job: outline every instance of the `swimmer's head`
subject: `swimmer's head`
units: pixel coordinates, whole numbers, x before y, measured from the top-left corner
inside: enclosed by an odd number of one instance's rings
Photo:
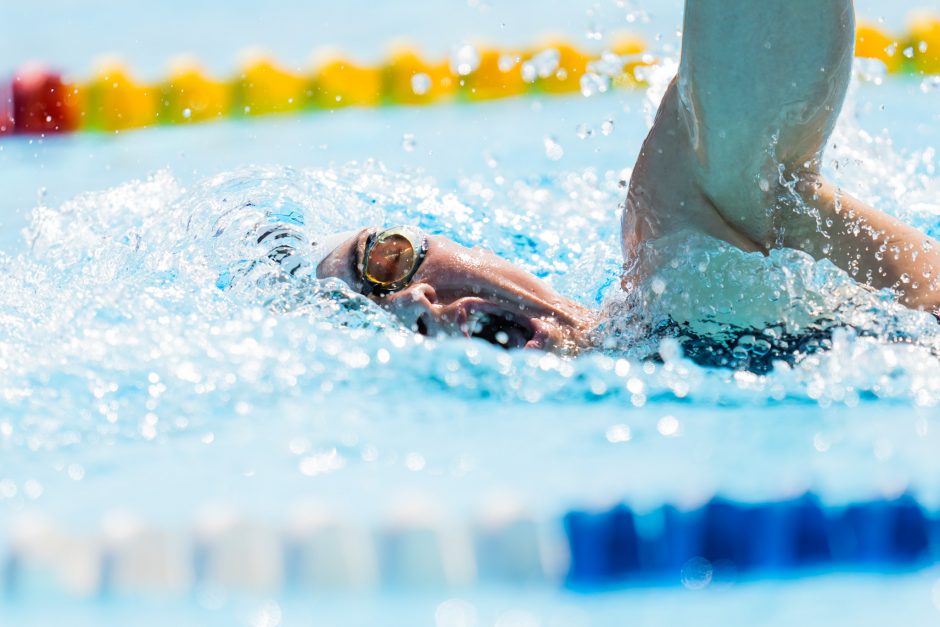
[[[430,336],[457,335],[480,338],[506,348],[529,348],[567,352],[573,352],[586,345],[589,332],[594,327],[594,315],[590,310],[557,294],[545,283],[494,254],[479,248],[469,249],[441,236],[429,236],[418,230],[405,227],[386,229],[371,227],[357,232],[340,243],[317,264],[318,278],[336,277],[390,311],[415,332]]]

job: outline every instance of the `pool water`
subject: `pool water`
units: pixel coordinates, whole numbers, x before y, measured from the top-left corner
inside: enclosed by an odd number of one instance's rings
[[[171,530],[186,537],[231,519],[281,531],[314,511],[346,526],[385,529],[403,521],[437,521],[445,529],[511,512],[561,535],[560,520],[570,509],[604,510],[621,501],[645,513],[667,503],[694,509],[717,495],[742,503],[780,502],[813,491],[827,507],[913,494],[927,512],[937,511],[940,383],[939,338],[934,320],[857,289],[835,268],[788,251],[757,259],[712,243],[679,259],[629,300],[619,293],[619,208],[633,161],[673,65],[667,54],[648,92],[512,100],[478,105],[341,111],[298,117],[88,136],[4,140],[0,145],[2,288],[0,298],[0,560],[13,540],[45,526],[88,542],[132,528]],[[301,595],[280,589],[229,593],[199,585],[154,611],[152,596],[76,601],[56,577],[26,578],[2,610],[23,624],[140,619],[187,624],[370,624],[389,614],[400,624],[497,625],[724,623],[736,614],[749,624],[827,624],[840,618],[855,624],[926,623],[936,610],[935,571],[759,583],[736,577],[701,587],[677,577],[663,588],[589,595],[560,592],[564,563],[518,595],[510,588],[392,594],[380,585],[370,606],[338,594],[308,606]],[[277,280],[273,268],[238,271],[255,252],[236,226],[266,211],[301,211],[310,232],[406,222],[493,250],[545,279],[563,293],[609,314],[599,336],[606,349],[573,359],[501,350],[475,340],[418,337],[331,282]],[[827,172],[852,193],[939,236],[940,84],[923,78],[884,78],[872,64],[860,62],[849,102],[828,154]],[[709,300],[693,303],[736,323],[785,319],[792,327],[837,314],[855,328],[830,328],[825,350],[766,372],[704,367],[688,359],[678,341],[650,332],[667,312],[688,308],[682,286],[692,279],[708,284]],[[678,7],[653,11],[645,29],[669,33]],[[526,28],[563,23],[568,7],[540,12]],[[77,576],[79,597],[94,597],[95,573]],[[738,338],[731,348],[750,354],[769,337]]]
[[[86,603],[65,602],[44,612],[53,624],[65,622],[76,627],[131,623],[147,627],[171,623],[185,627],[224,625],[347,625],[356,627],[390,623],[393,616],[396,624],[450,626],[470,625],[570,627],[614,627],[627,623],[644,627],[690,623],[704,625],[745,624],[757,627],[779,627],[797,624],[851,624],[860,627],[880,627],[887,624],[930,625],[936,620],[937,571],[895,575],[814,576],[799,580],[722,585],[700,591],[683,588],[610,591],[589,596],[532,589],[492,590],[461,591],[453,594],[425,593],[404,597],[399,594],[378,595],[365,604],[361,597],[335,594],[312,597],[301,594],[274,599],[246,598],[232,600],[208,590],[183,603],[141,599]],[[15,606],[4,609],[12,624],[34,624],[35,606]]]

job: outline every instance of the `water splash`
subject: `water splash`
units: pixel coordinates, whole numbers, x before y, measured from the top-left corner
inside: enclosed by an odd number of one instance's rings
[[[27,253],[0,258],[4,286],[0,298],[0,394],[6,409],[0,432],[6,446],[55,449],[89,441],[146,440],[197,430],[219,416],[234,416],[273,399],[300,399],[316,407],[344,389],[373,400],[403,393],[412,399],[443,391],[454,397],[544,403],[607,401],[629,407],[679,400],[700,404],[770,405],[785,401],[851,405],[871,399],[891,399],[921,407],[940,403],[940,366],[935,323],[896,305],[886,294],[863,291],[835,268],[792,251],[776,251],[765,259],[712,242],[688,240],[678,256],[661,260],[662,271],[627,298],[620,290],[619,213],[627,172],[586,170],[507,181],[496,164],[488,175],[461,179],[453,191],[442,190],[434,179],[416,172],[393,172],[375,162],[323,169],[253,168],[218,174],[186,190],[168,171],[100,193],[87,193],[59,207],[36,207],[26,233]],[[395,319],[336,282],[283,274],[249,235],[272,216],[293,222],[306,239],[370,224],[415,224],[469,246],[488,246],[582,303],[602,307],[609,316],[597,333],[604,350],[571,360],[538,353],[508,353],[471,339],[423,339],[401,328]],[[851,100],[828,153],[827,172],[852,192],[936,235],[939,229],[933,152],[896,156],[887,136],[870,136],[852,121]],[[780,361],[764,373],[698,367],[681,351],[685,340],[719,322],[740,327],[727,337],[729,354],[773,353],[793,332],[825,330],[825,345],[796,362]],[[652,106],[670,77],[668,64],[650,71]],[[666,328],[670,321],[692,327]]]

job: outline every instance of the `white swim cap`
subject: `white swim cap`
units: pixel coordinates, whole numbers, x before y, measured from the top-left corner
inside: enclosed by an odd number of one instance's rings
[[[327,235],[320,238],[316,241],[312,243],[309,260],[314,274],[321,263],[327,257],[342,244],[356,236],[362,229],[355,229],[353,230]]]

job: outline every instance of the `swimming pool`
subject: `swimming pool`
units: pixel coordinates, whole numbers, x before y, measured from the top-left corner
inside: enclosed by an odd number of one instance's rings
[[[883,302],[864,302],[856,311],[859,321],[913,341],[900,344],[837,330],[830,350],[765,375],[696,366],[667,341],[661,363],[643,361],[618,327],[613,350],[568,361],[541,354],[506,353],[477,342],[415,338],[375,310],[337,314],[329,300],[279,286],[219,291],[218,279],[233,262],[233,242],[213,240],[211,227],[227,197],[315,208],[322,224],[410,221],[497,250],[586,304],[616,306],[618,203],[662,76],[654,79],[654,93],[620,92],[594,97],[528,98],[476,105],[365,110],[94,136],[17,139],[0,143],[4,270],[0,356],[4,411],[0,419],[0,550],[3,612],[22,624],[143,620],[189,624],[356,624],[519,625],[719,622],[746,615],[748,624],[930,622],[936,611],[937,446],[940,374],[934,327]],[[862,504],[858,531],[892,520],[904,538],[921,538],[910,558],[893,563],[894,552],[842,552],[852,559],[750,569],[706,559],[699,548],[655,577],[592,566],[593,581],[572,580],[572,567],[597,548],[574,549],[571,512],[593,512],[604,534],[620,502],[628,505],[636,538],[659,537],[666,503],[683,512],[716,511],[714,498],[757,510],[769,503],[800,503],[813,492],[828,535],[852,504]],[[831,156],[830,172],[855,192],[937,235],[940,86],[925,78],[881,78],[863,63]],[[755,267],[808,285],[809,303],[783,298],[787,310],[827,306],[827,293],[843,287],[827,268],[784,254],[763,262],[717,250],[710,261],[739,268],[725,297],[752,290]],[[585,8],[541,6],[530,21],[524,8],[511,8],[509,43],[564,23],[586,24]],[[416,17],[430,47],[445,45],[432,13]],[[489,14],[463,4],[483,34],[500,35]],[[677,18],[677,7],[656,12],[649,33]],[[231,58],[210,40],[198,52]],[[52,62],[78,62],[51,48]],[[131,31],[148,10],[128,14]],[[448,43],[467,34],[442,28]]]

